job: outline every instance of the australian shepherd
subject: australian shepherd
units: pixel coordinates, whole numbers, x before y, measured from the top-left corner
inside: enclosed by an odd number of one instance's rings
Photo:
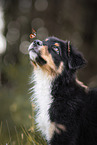
[[[29,54],[31,62],[33,66],[33,79],[35,83],[34,86],[34,95],[35,105],[37,110],[36,121],[38,127],[47,140],[48,144],[53,145],[97,145],[97,89],[90,89],[77,79],[76,72],[79,69],[85,66],[86,61],[81,53],[75,49],[69,41],[64,41],[55,37],[49,37],[42,41],[38,40],[34,40],[30,45],[28,51],[29,49]]]

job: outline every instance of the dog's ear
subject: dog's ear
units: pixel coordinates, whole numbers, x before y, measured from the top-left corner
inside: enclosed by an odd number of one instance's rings
[[[87,63],[82,54],[74,49],[74,47],[73,49],[71,45],[70,48],[70,50],[69,54],[68,58],[69,56],[68,63],[69,69],[73,69],[74,70],[84,67],[86,64]]]

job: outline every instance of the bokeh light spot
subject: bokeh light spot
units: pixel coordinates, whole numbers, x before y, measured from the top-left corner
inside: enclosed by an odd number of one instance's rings
[[[22,41],[20,45],[20,51],[24,54],[28,54],[28,48],[30,44],[30,42],[26,41]]]
[[[33,19],[31,24],[32,28],[36,29],[37,30],[39,28],[44,26],[44,21],[40,18],[37,18]]]
[[[47,28],[43,27],[42,27],[38,29],[37,32],[37,38],[41,40],[46,39],[44,38],[48,37],[48,32]]]
[[[19,29],[15,28],[10,28],[8,31],[7,35],[6,36],[7,40],[9,44],[13,44],[19,39],[20,33]]]
[[[20,24],[16,21],[11,21],[8,25],[8,29],[15,28],[20,29]]]
[[[47,9],[48,5],[48,1],[46,0],[36,0],[35,5],[36,10],[39,11],[43,11]]]
[[[10,106],[10,111],[12,112],[16,112],[17,110],[17,105],[18,104],[14,103]]]

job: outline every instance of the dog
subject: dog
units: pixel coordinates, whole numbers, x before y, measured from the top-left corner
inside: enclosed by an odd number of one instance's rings
[[[70,41],[64,41],[58,38],[54,37],[49,37],[42,41],[37,39],[33,41],[30,45],[28,49],[31,62],[33,66],[33,75],[32,80],[34,80],[34,99],[35,105],[37,112],[35,120],[36,120],[37,126],[45,137],[49,145],[97,145],[97,89],[93,89],[89,88],[79,81],[76,74],[77,70],[84,67],[87,63],[82,54],[72,45]]]

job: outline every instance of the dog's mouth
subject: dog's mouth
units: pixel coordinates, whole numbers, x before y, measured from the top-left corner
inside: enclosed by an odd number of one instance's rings
[[[35,41],[31,43],[28,49],[30,58],[30,61],[36,65],[37,64],[42,65],[46,64],[46,60],[43,59],[41,55],[41,52],[43,45],[42,41],[38,40],[35,40]]]

